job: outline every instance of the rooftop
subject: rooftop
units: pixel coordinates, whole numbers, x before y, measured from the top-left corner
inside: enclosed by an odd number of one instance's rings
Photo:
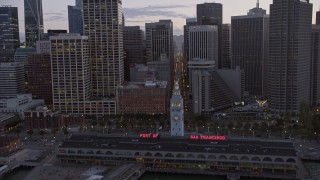
[[[69,139],[68,139],[62,144],[61,148],[78,148],[101,149],[128,150],[162,151],[181,152],[189,152],[212,153],[235,154],[260,155],[291,156],[297,156],[293,146],[293,143],[288,141],[280,141],[246,140],[247,141],[239,140],[233,140],[231,139],[222,141],[198,140],[191,140],[187,137],[180,138],[166,137],[162,137],[155,139],[149,138],[131,137],[127,137],[119,136],[121,137],[101,136],[78,135],[74,135]]]

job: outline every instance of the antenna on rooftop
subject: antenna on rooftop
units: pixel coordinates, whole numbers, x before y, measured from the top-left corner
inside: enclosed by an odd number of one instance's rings
[[[256,7],[257,8],[259,8],[259,0],[257,0]]]

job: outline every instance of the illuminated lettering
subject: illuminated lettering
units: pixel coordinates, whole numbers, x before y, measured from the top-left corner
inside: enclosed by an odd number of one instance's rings
[[[225,141],[226,139],[226,137],[224,136],[216,136],[200,135],[201,136],[197,135],[190,135],[190,140],[200,140],[198,139],[205,140],[220,141]]]
[[[139,136],[140,138],[151,139],[155,139],[159,138],[159,134],[140,134]]]
[[[197,135],[190,135],[190,140],[198,140],[199,138],[199,136]]]

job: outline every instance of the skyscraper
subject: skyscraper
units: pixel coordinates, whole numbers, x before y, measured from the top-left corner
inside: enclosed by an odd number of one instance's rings
[[[145,64],[145,60],[143,50],[143,41],[144,37],[143,36],[143,32],[140,28],[140,26],[126,26],[125,25],[123,34],[124,54],[124,73],[125,79],[126,81],[130,81],[130,66],[136,63],[139,64]]]
[[[268,60],[269,31],[269,15],[266,15],[266,11],[259,7],[259,3],[257,3],[257,7],[250,10],[248,14],[243,16],[232,16],[231,20],[232,28],[232,68],[234,69],[238,66],[245,71],[245,90],[249,95],[260,96],[267,96],[267,82]]]
[[[222,63],[221,68],[226,69],[230,69],[231,67],[231,48],[232,44],[231,39],[232,41],[231,30],[231,24],[223,24],[222,27]]]
[[[218,26],[218,35],[219,39],[218,46],[218,57],[217,66],[218,68],[222,68],[222,34],[223,14],[223,5],[219,3],[206,3],[202,4],[198,4],[197,7],[197,21],[198,25],[214,25]]]
[[[317,12],[316,13],[316,25],[320,25],[320,11],[319,11]]]
[[[0,7],[0,58],[0,62],[6,62],[13,61],[14,54],[16,49],[20,46],[19,31],[18,11],[18,7]]]
[[[165,54],[171,63],[174,59],[173,34],[173,24],[171,20],[160,20],[159,22],[151,23],[146,23],[146,44],[147,58],[147,62],[158,61],[161,57],[161,55]]]
[[[91,96],[90,69],[89,48],[88,41],[88,37],[75,34],[62,34],[58,36],[50,36],[51,46],[51,64],[53,99],[53,105],[54,109],[63,112],[76,113],[84,111],[84,102],[89,100]]]
[[[123,82],[124,78],[123,51],[123,37],[122,14],[122,0],[83,0],[84,33],[89,39],[91,69],[92,95],[96,97],[115,97],[116,93],[116,87]]]
[[[43,0],[24,0],[25,20],[25,28],[26,42],[26,46],[29,47],[36,47],[36,41],[41,40],[41,38],[44,32],[43,21],[42,1]]]
[[[32,94],[33,99],[44,99],[46,105],[50,107],[52,106],[52,88],[51,67],[51,61],[50,54],[33,54],[28,56],[28,62],[26,66],[27,77],[28,87],[27,85],[28,93]]]
[[[76,6],[68,6],[68,17],[69,29],[69,33],[80,33],[78,34],[83,35],[83,16],[81,8],[82,6],[81,1],[76,1]]]
[[[186,62],[186,65],[187,63],[190,59],[189,58],[189,27],[192,26],[196,26],[197,24],[197,18],[188,18],[190,19],[186,19],[186,25],[184,27],[184,58]]]
[[[311,48],[312,10],[312,4],[307,0],[274,0],[270,7],[270,33],[269,68],[269,107],[271,112],[283,114],[286,113],[290,113],[297,114],[299,110],[299,106],[301,102],[309,103],[310,72]]]
[[[312,35],[311,54],[312,58],[311,67],[311,86],[310,90],[311,100],[311,104],[315,106],[320,104],[320,25],[314,25],[312,28]]]

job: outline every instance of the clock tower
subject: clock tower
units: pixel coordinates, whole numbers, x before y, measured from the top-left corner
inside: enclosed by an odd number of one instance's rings
[[[184,136],[184,110],[183,99],[181,95],[179,86],[179,82],[178,79],[175,83],[171,100],[170,101],[170,110],[171,128],[171,136]]]

